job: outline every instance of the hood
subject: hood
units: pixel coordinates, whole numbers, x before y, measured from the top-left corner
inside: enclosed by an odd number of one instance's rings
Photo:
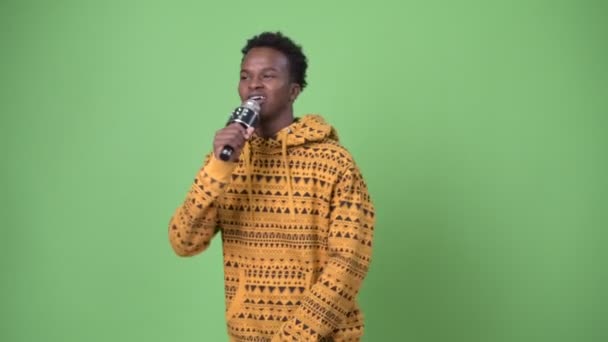
[[[297,119],[290,125],[278,132],[275,137],[269,138],[262,138],[255,134],[249,141],[250,147],[257,152],[272,154],[273,153],[283,153],[283,148],[304,145],[309,142],[315,142],[327,139],[338,141],[338,136],[336,130],[319,115],[309,114]]]
[[[338,136],[336,130],[324,120],[321,116],[310,114],[297,119],[290,125],[284,128],[277,133],[275,137],[267,138],[263,138],[255,134],[252,137],[244,146],[242,157],[247,176],[249,199],[250,204],[253,205],[251,167],[254,160],[258,154],[280,154],[281,161],[281,166],[288,185],[287,190],[287,194],[289,198],[289,207],[291,219],[295,221],[295,203],[293,197],[293,187],[291,171],[287,152],[288,148],[308,144],[306,143],[322,141],[328,139],[338,141]]]

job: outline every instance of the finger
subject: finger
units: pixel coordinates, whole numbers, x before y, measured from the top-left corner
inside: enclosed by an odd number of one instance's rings
[[[246,130],[245,129],[241,124],[237,123],[233,123],[229,125],[224,129],[227,130],[235,130],[242,133],[243,135]]]
[[[217,137],[215,140],[215,144],[222,144],[235,145],[240,145],[244,144],[245,140],[244,136],[239,135],[235,135],[237,136],[225,136]]]
[[[239,137],[234,137],[222,138],[216,139],[214,143],[214,150],[218,150],[221,151],[225,146],[229,146],[233,148],[235,151],[238,150],[242,149],[245,143],[245,139],[241,136],[237,136]]]

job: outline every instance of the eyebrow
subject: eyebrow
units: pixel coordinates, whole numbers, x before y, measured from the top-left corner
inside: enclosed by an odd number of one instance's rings
[[[266,67],[261,70],[261,72],[270,71],[278,72],[280,71],[276,68],[272,67]],[[245,72],[249,73],[250,71],[246,69],[241,69],[241,73]]]

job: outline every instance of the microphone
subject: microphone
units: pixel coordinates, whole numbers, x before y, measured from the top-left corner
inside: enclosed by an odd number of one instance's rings
[[[257,123],[260,110],[260,104],[256,101],[263,98],[260,96],[255,96],[246,100],[238,107],[233,111],[228,121],[227,125],[234,123],[238,123],[246,129],[250,127],[254,127]],[[225,145],[220,154],[220,159],[224,161],[228,161],[231,157],[234,150],[233,146]]]

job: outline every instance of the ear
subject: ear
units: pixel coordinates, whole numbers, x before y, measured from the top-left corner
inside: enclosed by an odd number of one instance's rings
[[[293,103],[297,98],[301,92],[301,86],[297,83],[291,83],[290,90],[290,96],[289,98],[291,103]]]

